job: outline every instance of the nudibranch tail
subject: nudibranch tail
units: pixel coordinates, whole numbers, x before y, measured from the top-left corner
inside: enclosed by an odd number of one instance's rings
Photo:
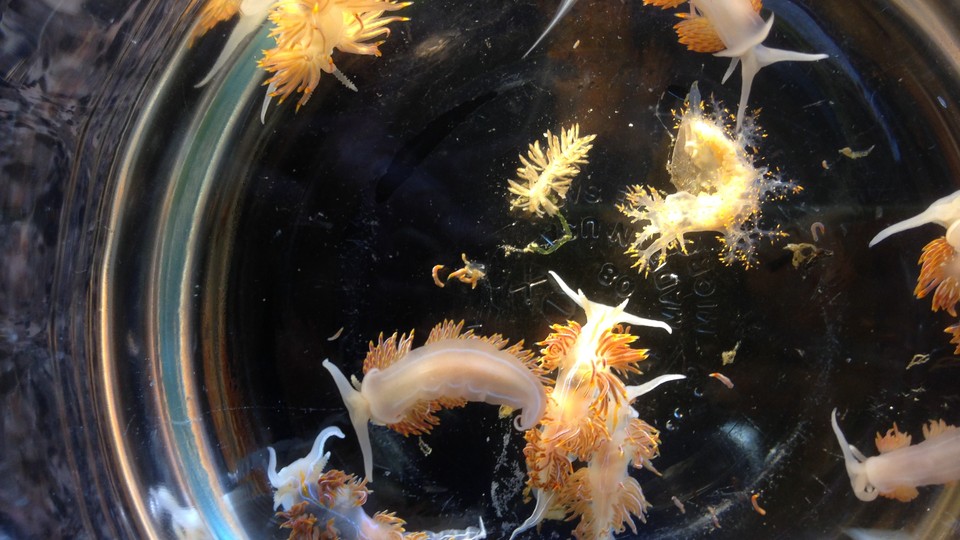
[[[366,398],[357,390],[353,387],[338,367],[327,359],[321,364],[331,373],[346,406],[363,454],[365,478],[372,483],[373,473],[373,465],[372,448],[369,436],[368,425],[370,419],[370,407]]]
[[[668,374],[666,375],[659,376],[641,385],[630,386],[626,386],[626,390],[628,402],[631,402],[640,396],[650,392],[662,384],[667,382],[685,379],[686,376],[678,374]]]
[[[515,540],[516,537],[526,531],[536,526],[544,520],[556,497],[557,493],[556,491],[547,492],[541,489],[535,489],[536,503],[533,513],[519,526],[511,533],[510,540]]]
[[[832,427],[842,451],[847,472],[850,479],[850,482],[855,494],[860,500],[869,501],[876,499],[878,492],[876,488],[869,483],[864,465],[865,457],[853,446],[848,443],[839,426],[837,420],[837,408],[832,411],[831,421]]]
[[[876,235],[869,243],[870,248],[878,243],[895,234],[930,223],[934,223],[948,229],[960,220],[960,191],[941,198],[932,203],[927,209],[915,216],[889,226]],[[960,249],[960,238],[950,243],[956,249]],[[948,235],[948,241],[955,240]]]

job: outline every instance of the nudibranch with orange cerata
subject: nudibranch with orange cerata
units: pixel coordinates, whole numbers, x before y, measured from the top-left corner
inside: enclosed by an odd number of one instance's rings
[[[947,311],[952,317],[957,317],[956,305],[960,300],[960,190],[933,202],[926,210],[915,216],[889,226],[876,235],[868,245],[872,247],[894,234],[928,224],[936,224],[946,229],[945,233],[926,244],[918,261],[921,265],[921,269],[914,292],[917,299],[923,298],[933,292],[931,308],[934,312],[941,310]],[[960,322],[946,328],[945,332],[952,334],[951,344],[957,345],[955,354],[960,354]]]
[[[333,59],[334,49],[352,54],[381,56],[379,47],[390,34],[389,24],[409,20],[405,17],[384,15],[407,7],[412,3],[389,0],[277,0],[268,16],[274,27],[270,34],[276,40],[276,47],[266,50],[258,65],[272,75],[263,83],[268,86],[261,114],[262,121],[271,98],[278,97],[280,103],[294,93],[302,93],[297,103],[297,110],[307,102],[316,88],[323,72],[331,74],[353,91],[357,87],[338,69]]]
[[[346,405],[363,453],[365,476],[368,481],[373,481],[373,458],[367,423],[371,422],[387,427],[404,435],[428,434],[439,421],[434,413],[441,409],[459,407],[470,401],[506,406],[514,410],[522,409],[522,414],[515,419],[516,429],[529,430],[538,423],[546,407],[546,397],[541,371],[532,353],[524,349],[522,341],[512,345],[498,333],[488,337],[476,336],[471,329],[463,333],[463,321],[456,323],[447,319],[432,329],[424,345],[412,349],[413,334],[399,336],[395,333],[385,341],[381,335],[376,345],[371,342],[363,365],[364,377],[362,383],[355,378],[351,381],[328,359],[322,365],[331,373]]]
[[[573,321],[552,326],[553,331],[541,344],[541,366],[546,372],[556,372],[555,384],[548,389],[546,411],[538,426],[526,432],[527,444],[524,451],[528,472],[528,487],[537,498],[533,514],[512,533],[511,540],[546,519],[580,519],[573,535],[582,540],[609,538],[629,527],[636,533],[634,517],[644,521],[648,504],[637,481],[630,473],[630,468],[645,468],[656,473],[651,461],[659,454],[659,431],[642,420],[631,404],[637,397],[665,382],[686,378],[682,375],[664,375],[638,386],[627,386],[622,378],[630,374],[640,374],[637,363],[646,359],[648,351],[630,346],[637,340],[626,324],[672,330],[665,323],[625,313],[626,301],[617,306],[610,306],[589,300],[581,291],[575,292],[552,270],[549,274],[565,294],[586,312],[586,323],[582,325]]]
[[[800,191],[800,187],[777,176],[766,168],[755,166],[751,148],[758,136],[753,125],[739,133],[732,133],[724,123],[716,105],[709,114],[704,108],[697,83],[693,83],[687,98],[686,107],[680,119],[672,156],[667,166],[671,181],[678,191],[665,196],[653,187],[637,185],[628,188],[625,204],[617,205],[621,212],[642,226],[625,253],[638,259],[633,266],[646,273],[664,262],[669,251],[676,249],[686,254],[687,234],[699,232],[714,232],[719,234],[724,245],[720,256],[728,266],[738,261],[748,267],[752,265],[757,241],[784,235],[777,229],[764,230],[759,223],[762,203],[784,197],[788,193]]]
[[[579,124],[574,124],[569,128],[560,130],[559,136],[553,134],[548,130],[544,135],[546,142],[545,149],[541,148],[539,140],[530,144],[526,158],[521,154],[519,158],[522,166],[517,169],[517,180],[508,180],[508,191],[515,196],[510,201],[510,208],[520,210],[529,217],[557,216],[573,180],[580,173],[580,165],[587,163],[587,156],[592,147],[592,143],[596,135],[586,135],[581,138]]]
[[[877,434],[875,442],[880,455],[867,458],[854,446],[848,443],[837,422],[837,412],[835,408],[831,417],[832,427],[842,451],[846,468],[855,494],[861,501],[873,501],[878,495],[904,502],[910,501],[918,495],[916,487],[949,483],[960,480],[960,429],[941,420],[932,420],[922,427],[924,441],[911,446],[911,436],[898,430],[896,424],[884,435]]]
[[[786,61],[815,61],[827,58],[826,54],[813,54],[769,48],[761,44],[767,39],[774,22],[773,15],[765,22],[760,15],[763,0],[689,0],[690,12],[677,15],[684,19],[674,27],[681,43],[691,51],[714,54],[715,56],[732,58],[729,67],[722,79],[724,83],[732,75],[738,64],[742,62],[742,85],[737,117],[736,131],[740,130],[745,115],[754,77],[764,67],[774,63]],[[657,6],[663,9],[677,8],[687,0],[644,0],[644,4]]]

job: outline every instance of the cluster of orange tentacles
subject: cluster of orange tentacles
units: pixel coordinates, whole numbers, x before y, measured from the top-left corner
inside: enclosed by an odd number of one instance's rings
[[[952,316],[957,317],[956,305],[960,300],[960,256],[954,247],[949,244],[945,236],[934,239],[925,246],[919,259],[921,270],[914,293],[918,299],[926,297],[933,291],[931,308],[934,312],[944,310]],[[944,331],[951,334],[950,344],[957,345],[954,354],[960,354],[960,320],[956,324],[947,327]]]

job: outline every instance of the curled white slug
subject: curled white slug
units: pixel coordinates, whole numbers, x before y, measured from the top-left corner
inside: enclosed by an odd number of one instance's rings
[[[894,428],[885,437],[877,436],[877,444],[882,454],[868,458],[847,442],[839,427],[834,409],[831,418],[832,427],[843,453],[845,465],[855,494],[861,501],[872,501],[879,495],[904,501],[910,500],[917,495],[915,487],[939,484],[960,480],[960,430],[941,421],[932,421],[924,427],[925,441],[910,446],[910,437]]]

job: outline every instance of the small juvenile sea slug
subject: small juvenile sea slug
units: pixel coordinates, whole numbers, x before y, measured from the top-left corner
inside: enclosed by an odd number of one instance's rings
[[[545,150],[541,148],[539,140],[529,144],[528,157],[518,156],[522,166],[517,169],[517,180],[508,180],[508,191],[515,196],[510,202],[510,208],[520,210],[530,217],[554,216],[558,213],[574,178],[580,171],[580,165],[587,163],[587,155],[591,148],[596,135],[587,135],[580,138],[579,123],[565,130],[561,129],[559,137],[548,131],[544,135],[547,141]]]
[[[527,156],[519,155],[521,166],[517,170],[517,178],[508,180],[508,192],[514,196],[510,200],[510,209],[519,211],[527,220],[538,220],[546,216],[556,217],[563,235],[553,241],[540,234],[546,241],[545,246],[534,240],[524,247],[504,246],[507,254],[519,252],[549,255],[575,237],[569,224],[560,211],[573,180],[580,172],[580,167],[586,163],[595,135],[580,136],[579,123],[567,129],[561,129],[558,137],[549,131],[545,132],[546,148],[542,149],[538,140],[530,144]]]
[[[672,156],[667,168],[677,192],[665,195],[652,187],[636,185],[628,189],[626,203],[618,206],[622,213],[642,226],[626,253],[638,259],[634,266],[644,273],[664,262],[669,251],[678,250],[686,254],[687,234],[699,232],[714,232],[720,234],[724,247],[721,253],[722,260],[728,265],[738,261],[749,267],[752,263],[756,244],[760,239],[781,236],[779,231],[762,229],[759,223],[761,204],[765,201],[784,197],[787,192],[801,189],[791,183],[779,179],[765,168],[756,166],[749,150],[753,135],[749,130],[734,134],[727,129],[716,110],[709,113],[704,109],[697,85],[694,83],[687,98],[687,106],[680,119]]]

